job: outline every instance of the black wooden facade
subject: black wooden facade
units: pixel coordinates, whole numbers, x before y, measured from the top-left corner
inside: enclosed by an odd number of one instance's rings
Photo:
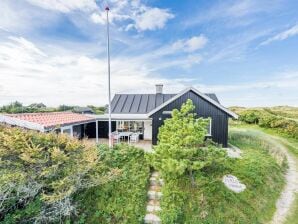
[[[171,111],[174,109],[180,109],[183,103],[187,102],[187,99],[191,99],[195,106],[195,113],[200,117],[206,118],[210,117],[212,120],[211,137],[213,141],[220,144],[224,147],[227,147],[228,139],[228,118],[231,116],[224,111],[208,101],[204,99],[193,91],[191,90],[182,95],[178,98],[168,104],[150,116],[152,119],[152,144],[157,145],[157,139],[159,127],[163,124],[164,120],[170,115],[166,114],[163,114],[163,111]]]

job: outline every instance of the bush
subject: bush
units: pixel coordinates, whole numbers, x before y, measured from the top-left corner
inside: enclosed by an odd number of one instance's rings
[[[245,122],[249,124],[257,124],[259,123],[260,113],[259,111],[255,110],[244,110],[246,111],[242,111],[239,115],[240,115],[239,118],[240,120]]]
[[[145,154],[143,150],[124,144],[116,145],[111,151],[107,146],[103,145],[100,146],[99,150],[104,166],[122,170],[121,172],[116,180],[102,185],[81,191],[76,194],[75,199],[79,207],[79,213],[78,217],[74,217],[75,221],[83,217],[85,223],[89,223],[134,224],[143,223],[146,207],[148,181],[150,173],[149,165],[144,158]]]
[[[95,147],[87,147],[77,140],[68,137],[64,135],[38,133],[33,131],[26,131],[16,128],[8,128],[0,125],[0,220],[5,218],[5,222],[9,223],[9,220],[28,222],[50,222],[61,221],[64,217],[72,215],[76,211],[75,206],[72,201],[73,194],[79,190],[96,186],[113,178],[117,175],[119,169],[111,169],[104,167],[100,160],[100,155]]]
[[[240,114],[239,119],[244,122],[248,124],[258,124],[260,127],[273,129],[281,133],[294,138],[298,139],[298,124],[296,121],[281,117],[281,116],[274,115],[270,110],[266,109],[267,110],[263,110],[259,109],[261,110],[244,110],[240,112]]]

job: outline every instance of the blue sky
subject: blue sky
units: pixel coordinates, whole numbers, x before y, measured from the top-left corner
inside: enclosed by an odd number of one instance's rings
[[[18,100],[26,104],[40,102],[53,106],[61,104],[93,105],[104,105],[107,101],[107,84],[105,18],[104,6],[110,5],[111,32],[111,59],[112,93],[127,92],[154,92],[155,83],[163,83],[165,92],[175,93],[190,85],[204,92],[215,92],[224,106],[258,106],[289,105],[298,106],[298,0],[235,0],[217,1],[189,0],[185,1],[163,0],[113,0],[105,1],[83,0],[1,0],[0,5],[1,18],[0,23],[0,105]]]

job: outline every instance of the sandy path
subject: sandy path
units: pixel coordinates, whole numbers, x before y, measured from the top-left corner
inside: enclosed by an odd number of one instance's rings
[[[246,130],[254,132],[259,136],[276,146],[276,148],[281,152],[287,157],[288,165],[288,169],[285,174],[286,184],[279,198],[276,203],[276,210],[270,224],[282,224],[291,211],[291,208],[295,199],[295,195],[298,191],[298,159],[293,155],[288,150],[282,143],[287,143],[295,147],[295,146],[290,143],[284,138],[268,134],[256,129],[245,128]]]
[[[276,211],[271,222],[273,224],[280,224],[284,222],[291,209],[291,205],[292,206],[295,199],[295,195],[298,191],[298,163],[297,158],[292,155],[283,144],[279,143],[280,141],[279,137],[272,136],[266,135],[266,137],[272,139],[269,141],[273,141],[285,154],[287,158],[289,167],[286,173],[286,185],[281,194],[281,195],[276,204]]]

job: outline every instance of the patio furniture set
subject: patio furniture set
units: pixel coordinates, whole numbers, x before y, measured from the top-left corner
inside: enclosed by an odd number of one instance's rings
[[[139,141],[139,137],[140,133],[136,132],[127,131],[123,131],[119,132],[120,131],[114,131],[116,132],[112,132],[112,137],[113,143],[117,143],[115,144],[122,142],[120,141],[125,141],[127,139],[128,144],[133,143],[137,143]]]

